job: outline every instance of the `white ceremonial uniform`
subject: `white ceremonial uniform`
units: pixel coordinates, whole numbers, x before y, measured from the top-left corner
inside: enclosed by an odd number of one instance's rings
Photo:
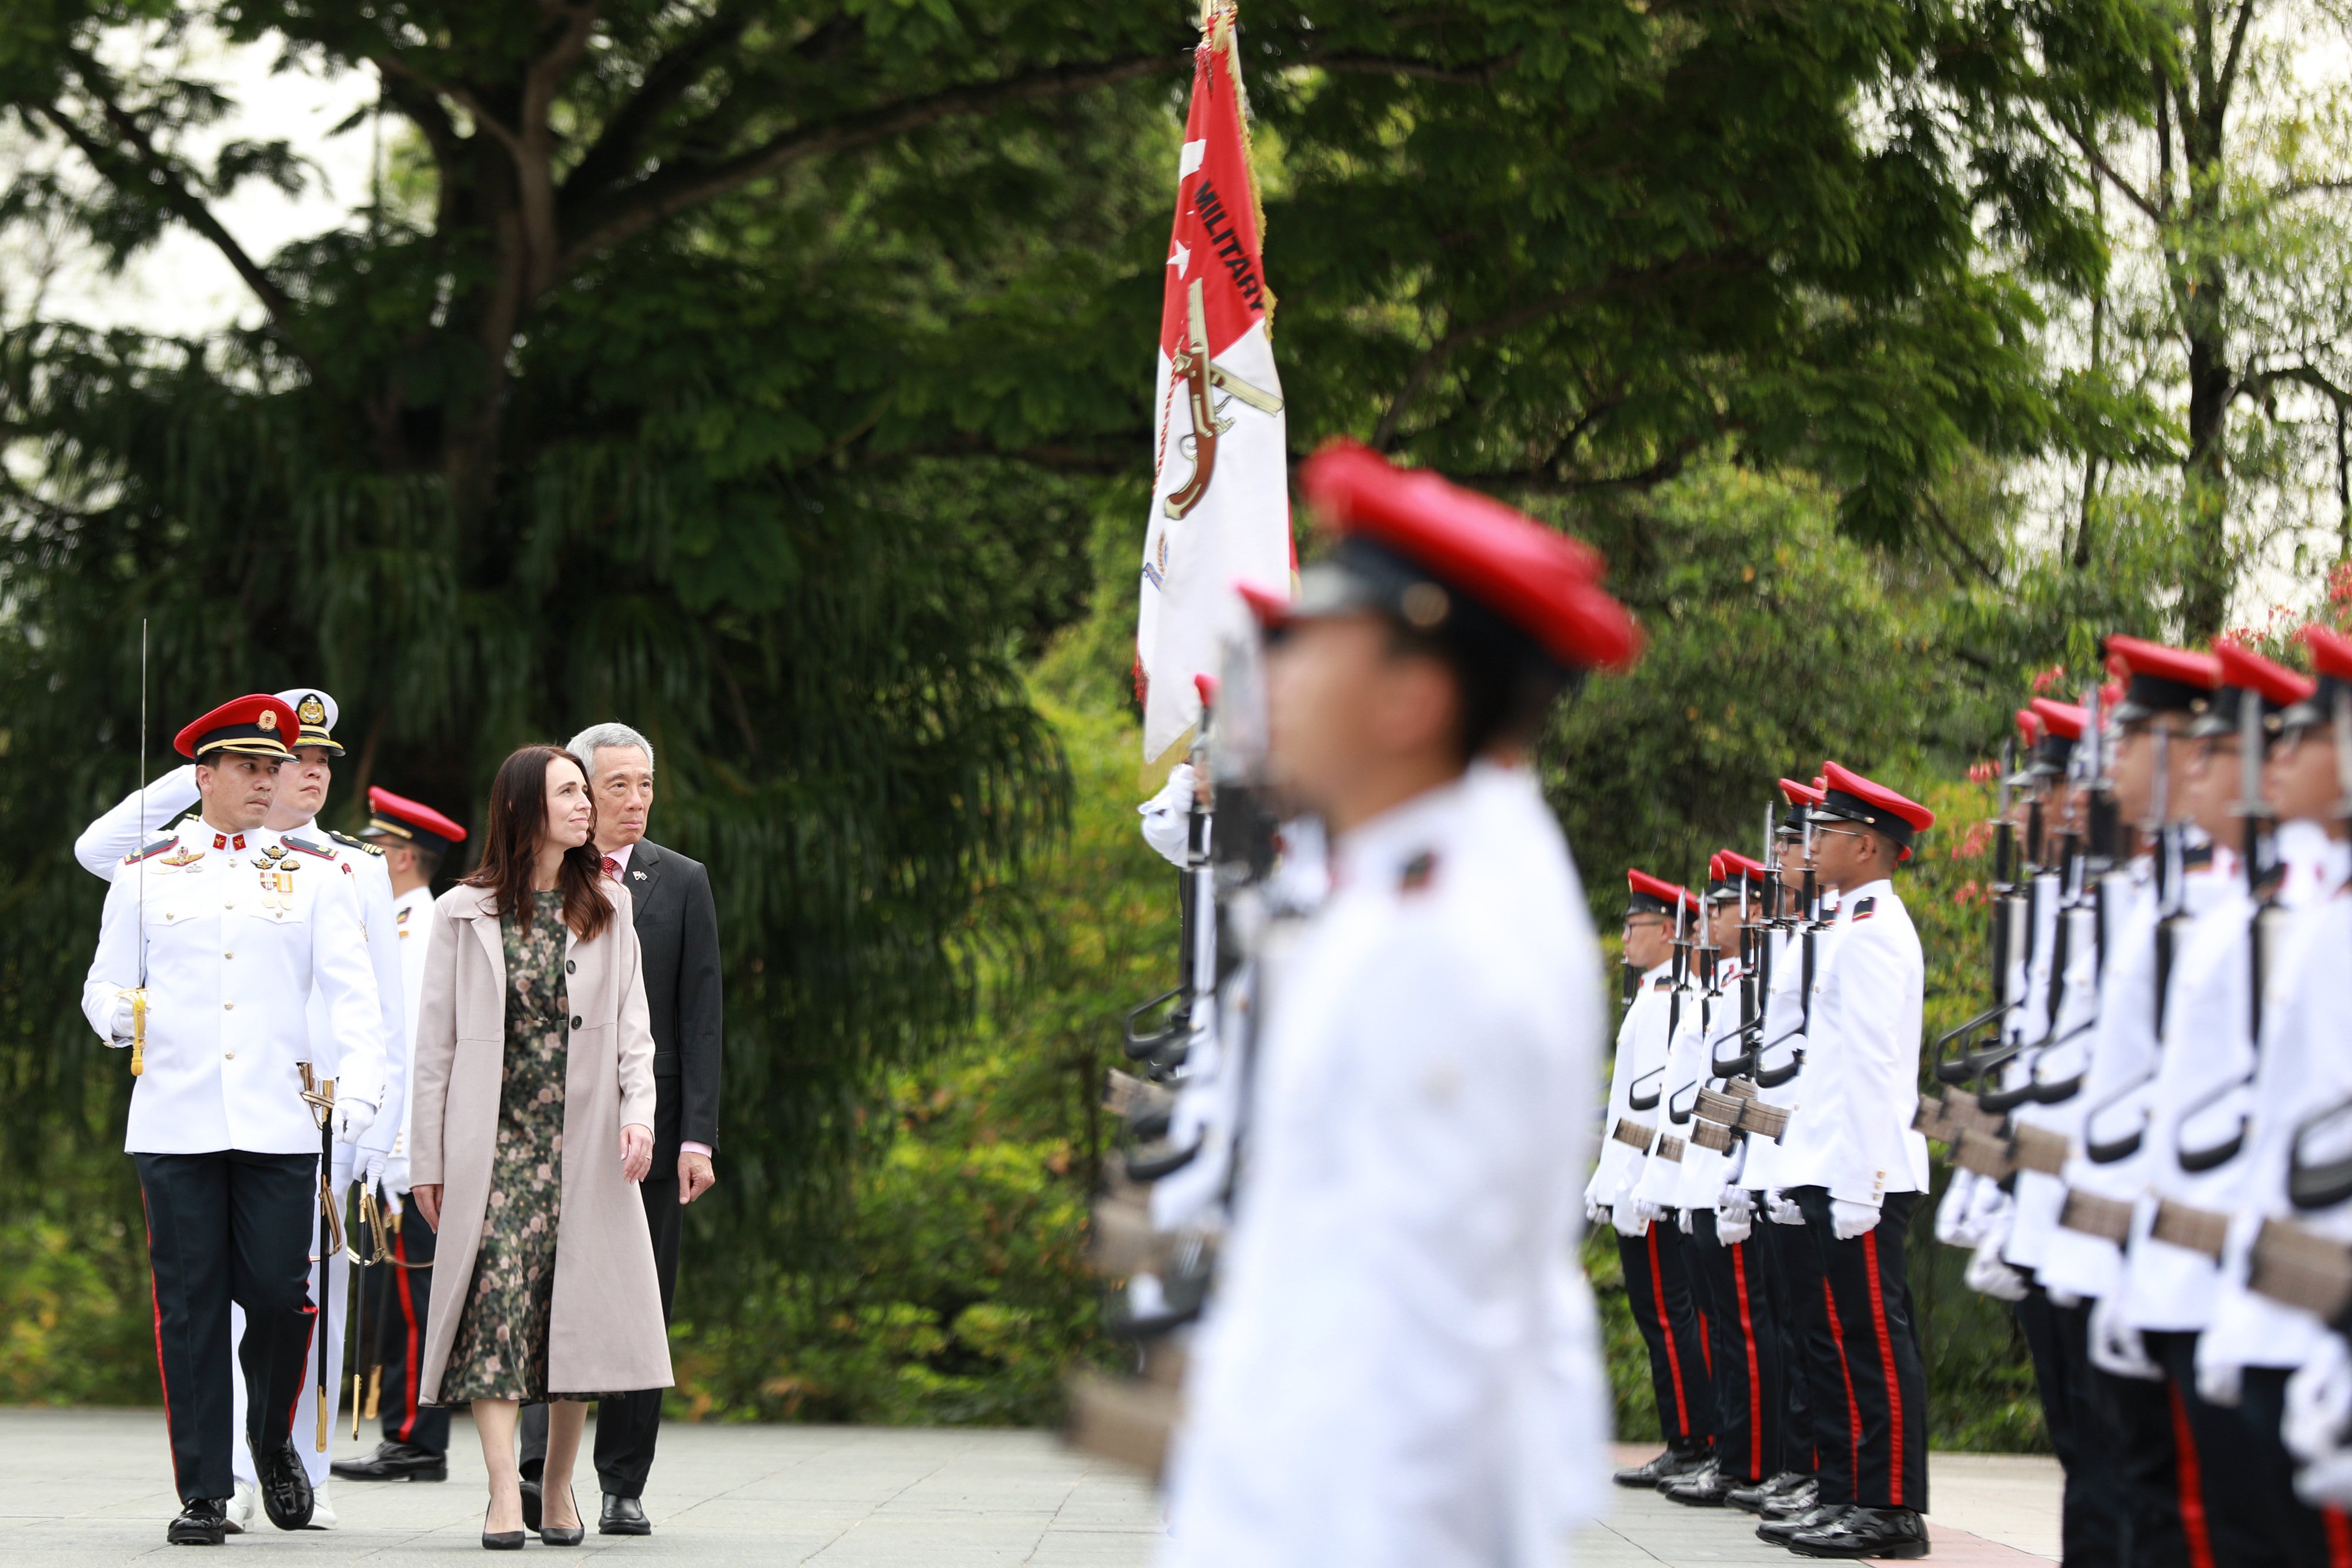
[[[1923,1009],[1924,958],[1914,925],[1890,880],[1881,879],[1845,894],[1818,956],[1806,1064],[1782,1145],[1777,1177],[1782,1186],[1822,1186],[1832,1198],[1876,1206],[1886,1193],[1928,1190],[1928,1168],[1924,1137],[1914,1130]]]
[[[432,924],[428,917],[435,899],[428,883],[395,896],[392,927],[400,969],[407,1060],[413,1061]],[[399,1133],[392,1146],[393,1158],[386,1169],[385,1182],[396,1207],[410,1190],[407,1171],[407,1133],[414,1110],[415,1082],[413,1073],[406,1074]]]
[[[1666,1209],[1712,1207],[1721,1190],[1726,1156],[1691,1141],[1697,1089],[1709,1081],[1707,1052],[1711,1040],[1723,1040],[1737,1033],[1737,990],[1709,999],[1704,989],[1686,998],[1670,1048],[1660,1103],[1653,1113],[1659,1131],[1633,1189],[1634,1197]],[[1720,984],[1736,988],[1736,959],[1718,963]],[[1679,1159],[1667,1159],[1663,1145],[1669,1136],[1682,1144]],[[1732,1014],[1730,1030],[1723,1030],[1723,1013]]]
[[[1531,776],[1483,766],[1361,826],[1333,847],[1333,892],[1267,979],[1249,1172],[1189,1367],[1184,1421],[1171,1451],[1170,1568],[1286,1568],[1322,1561],[1369,1568],[1550,1568],[1601,1490],[1606,1399],[1594,1309],[1576,1262],[1577,1193],[1561,1143],[1585,1122],[1602,1012],[1596,945],[1564,843]]]
[[[2079,1125],[2083,1141],[2118,1142],[2135,1131],[2144,1132],[2161,1051],[2155,1029],[2156,931],[2158,915],[2151,856],[2136,856],[2126,877],[2111,883],[2111,894],[2125,894],[2126,906],[2117,915],[2102,985]],[[2121,1287],[2123,1249],[2105,1239],[2060,1227],[2050,1234],[2039,1269],[2041,1280],[2052,1291],[2084,1299],[2104,1299]],[[2084,1145],[2070,1155],[2063,1177],[2066,1186],[2117,1201],[2134,1203],[2146,1185],[2141,1160],[2146,1151],[2141,1152],[2103,1164],[2091,1159]],[[2187,873],[2181,891],[2182,909],[2192,918],[2231,890],[2206,868]]]
[[[2079,1153],[2083,1117],[2090,1099],[2080,1085],[2086,1073],[2098,1010],[2100,905],[2087,899],[2056,915],[2068,926],[2067,956],[2056,1015],[2025,1068],[2045,1085],[2078,1081],[2075,1093],[2056,1103],[2027,1102],[2010,1113],[2016,1124],[2041,1127],[2067,1139],[2071,1152]],[[2014,1176],[2014,1214],[2000,1256],[2013,1267],[2038,1270],[2056,1231],[2066,1191],[2063,1176],[2021,1168]],[[2053,956],[2056,923],[2053,925]]]
[[[366,961],[356,890],[329,863],[293,872],[273,867],[267,853],[278,841],[264,829],[235,833],[204,828],[200,821],[121,870],[107,895],[100,940],[83,990],[84,1017],[112,1045],[114,1015],[122,992],[140,985],[143,946],[148,994],[144,1073],[133,1087],[124,1148],[132,1153],[311,1153],[320,1147],[320,1133],[300,1094],[299,1063],[310,1059],[309,998],[321,994],[338,1036],[353,1042],[342,1056],[350,1098],[383,1104],[388,1069],[378,1038],[381,1016],[373,973]]]
[[[2249,1245],[2261,1219],[2278,1218],[2352,1240],[2352,1224],[2341,1212],[2298,1212],[2287,1199],[2286,1182],[2295,1131],[2305,1118],[2352,1098],[2352,898],[2342,890],[2352,867],[2352,848],[2326,838],[2315,823],[2283,825],[2278,846],[2289,871],[2279,890],[2283,904],[2293,892],[2295,904],[2271,960],[2248,1137],[2252,1147],[2234,1163],[2244,1167],[2216,1299],[2196,1353],[2200,1383],[2228,1391],[2240,1367],[2301,1367],[2321,1347],[2330,1331],[2315,1315],[2252,1291],[2247,1286]]]
[[[1764,998],[1759,1071],[1783,1070],[1801,1058],[1806,1048],[1801,929],[1771,929],[1765,936],[1773,945],[1769,990]],[[1753,1134],[1745,1139],[1741,1182],[1748,1190],[1763,1193],[1785,1188],[1780,1176],[1782,1150],[1781,1142]],[[1758,1098],[1769,1104],[1786,1107],[1801,1091],[1797,1079],[1771,1089],[1758,1085]]]
[[[1619,1140],[1613,1134],[1621,1121],[1654,1127],[1659,1110],[1633,1113],[1628,1097],[1633,1085],[1664,1065],[1671,1046],[1667,1037],[1673,986],[1670,963],[1662,963],[1643,974],[1620,1021],[1597,1162],[1585,1193],[1588,1207],[1611,1207],[1630,1198],[1633,1186],[1643,1173],[1644,1150]]]
[[[1713,1060],[1737,1047],[1740,1023],[1738,986],[1744,970],[1737,956],[1718,960],[1717,973],[1718,994],[1706,1004],[1704,1031],[1694,1031],[1695,1085],[1721,1089],[1724,1081],[1713,1072]],[[1737,1167],[1733,1156],[1689,1141],[1685,1153],[1676,1205],[1681,1207],[1714,1210],[1725,1186]],[[1696,1124],[1695,1117],[1674,1130],[1688,1141]],[[1687,1114],[1696,1103],[1696,1092],[1686,1089],[1680,1103]]]

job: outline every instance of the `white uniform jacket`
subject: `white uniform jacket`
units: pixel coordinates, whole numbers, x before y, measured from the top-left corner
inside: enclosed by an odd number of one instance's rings
[[[1704,989],[1685,1002],[1663,1080],[1664,1096],[1655,1110],[1659,1134],[1635,1187],[1635,1196],[1665,1208],[1713,1207],[1721,1191],[1728,1162],[1724,1155],[1693,1142],[1696,1092],[1701,1086],[1717,1082],[1710,1073],[1709,1048],[1733,1046],[1738,1033],[1738,960],[1718,960],[1717,982],[1721,993],[1709,997]],[[1667,1160],[1660,1147],[1668,1136],[1683,1144],[1680,1160]]]
[[[1875,1205],[1886,1192],[1927,1191],[1928,1173],[1924,1138],[1911,1128],[1917,1108],[1925,962],[1915,927],[1889,880],[1882,879],[1846,893],[1817,960],[1807,1060],[1780,1156],[1778,1178],[1782,1186],[1820,1186],[1836,1198]]]
[[[380,1020],[378,1045],[385,1061],[384,1098],[359,1147],[381,1151],[395,1149],[404,1123],[410,1045],[400,961],[390,936],[394,921],[390,875],[381,855],[336,839],[313,821],[278,835],[297,844],[332,851],[337,859],[350,862],[357,882],[362,929],[376,979]],[[143,819],[152,840],[174,812],[190,812],[199,800],[194,764],[186,764],[157,779],[142,793],[135,790],[86,828],[75,843],[76,859],[87,869],[110,883],[141,844],[140,829]],[[307,1058],[321,1076],[337,1078],[341,1094],[340,1051],[323,997],[314,992],[308,1012],[312,1044]]]
[[[2019,1069],[2046,1084],[2077,1081],[2074,1094],[2056,1103],[2026,1102],[2010,1113],[2015,1124],[2043,1128],[2067,1139],[2071,1153],[2079,1153],[2082,1119],[2089,1099],[2082,1085],[2087,1071],[2098,1012],[2100,903],[2087,898],[2073,907],[2055,913],[2052,924],[2053,958],[2058,922],[2067,925],[2067,956],[2063,975],[2053,977],[2061,988],[2057,1014],[2041,1036],[2041,1048],[2025,1053]],[[2056,1228],[2066,1191],[2063,1176],[2021,1168],[2014,1177],[2015,1214],[2000,1255],[2014,1267],[2039,1270]],[[2127,884],[2118,879],[2116,891],[2121,903]]]
[[[84,1016],[103,1040],[126,1047],[112,1030],[120,993],[139,985],[143,946],[148,995],[143,1073],[133,1089],[124,1148],[133,1153],[310,1153],[320,1148],[320,1133],[300,1096],[299,1063],[311,1058],[308,1004],[314,988],[322,995],[338,1036],[350,1042],[338,1062],[338,1093],[383,1106],[387,1067],[380,1039],[380,1002],[361,930],[356,873],[340,855],[283,851],[277,835],[259,830],[238,835],[207,830],[201,824],[147,848],[114,879],[105,904],[100,939],[83,989]]]
[[[2295,1134],[2305,1120],[2352,1099],[2352,893],[2342,888],[2347,869],[2341,843],[2301,862],[2309,869],[2308,886],[2283,931],[2270,967],[2247,1152],[2237,1161],[2245,1167],[2216,1301],[2197,1350],[2200,1372],[2211,1365],[2294,1367],[2304,1364],[2330,1332],[2315,1316],[2251,1291],[2246,1284],[2249,1243],[2261,1218],[2278,1218],[2345,1239],[2352,1239],[2352,1218],[2342,1210],[2300,1211],[2287,1198],[2287,1177]],[[2297,860],[2291,858],[2281,901],[2297,885]],[[2327,1158],[2341,1155],[2341,1139],[2319,1152]]]
[[[1670,1048],[1667,1033],[1672,1009],[1671,963],[1663,963],[1643,974],[1619,1023],[1609,1092],[1601,1129],[1601,1142],[1595,1170],[1585,1189],[1588,1203],[1609,1207],[1630,1198],[1633,1186],[1643,1174],[1644,1150],[1618,1140],[1614,1132],[1622,1120],[1654,1128],[1664,1105],[1639,1113],[1631,1109],[1629,1094],[1638,1081],[1645,1095],[1659,1089],[1660,1079],[1647,1076],[1664,1067]]]
[[[1333,893],[1267,975],[1251,1152],[1211,1304],[1195,1341],[1171,1469],[1170,1568],[1286,1568],[1323,1562],[1381,1568],[1550,1568],[1572,1527],[1601,1501],[1606,1398],[1592,1305],[1575,1257],[1580,1222],[1573,1169],[1559,1152],[1588,1118],[1602,1014],[1597,947],[1563,841],[1531,778],[1486,766],[1359,827],[1334,848]]]
[[[403,1009],[404,1063],[414,1061],[426,955],[432,926],[433,893],[428,885],[414,888],[394,897],[393,912],[393,943],[398,960]],[[414,1109],[415,1074],[404,1071],[400,1129],[391,1147],[395,1155],[404,1156],[407,1152],[406,1134]]]
[[[1784,1070],[1800,1061],[1806,1049],[1801,927],[1789,930],[1770,929],[1765,938],[1773,945],[1769,986],[1764,998],[1759,1071]],[[1781,1143],[1752,1134],[1745,1140],[1741,1183],[1748,1189],[1759,1192],[1780,1189]],[[1769,1089],[1759,1082],[1758,1098],[1768,1104],[1787,1107],[1801,1092],[1800,1081],[1792,1080]]]

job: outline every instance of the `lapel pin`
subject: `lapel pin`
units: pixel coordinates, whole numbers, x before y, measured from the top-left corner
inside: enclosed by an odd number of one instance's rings
[[[632,877],[636,880],[644,880],[646,873],[641,871],[632,871]]]

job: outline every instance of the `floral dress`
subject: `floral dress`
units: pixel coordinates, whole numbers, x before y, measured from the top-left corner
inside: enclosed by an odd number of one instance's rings
[[[461,1312],[439,1393],[445,1406],[483,1397],[530,1402],[596,1396],[552,1392],[548,1388],[548,1353],[560,1207],[568,1014],[564,980],[566,939],[560,892],[535,893],[528,923],[512,913],[500,919],[508,990],[501,1092],[490,1189],[470,1292]]]

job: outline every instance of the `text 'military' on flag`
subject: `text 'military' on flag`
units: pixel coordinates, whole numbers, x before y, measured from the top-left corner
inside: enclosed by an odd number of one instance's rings
[[[1141,570],[1138,650],[1145,707],[1143,750],[1147,763],[1164,755],[1201,716],[1193,675],[1215,673],[1219,628],[1229,622],[1235,580],[1287,586],[1292,570],[1285,418],[1268,330],[1273,298],[1263,275],[1256,188],[1249,162],[1231,5],[1216,7],[1197,52],[1169,256],[1160,341],[1155,483]]]

